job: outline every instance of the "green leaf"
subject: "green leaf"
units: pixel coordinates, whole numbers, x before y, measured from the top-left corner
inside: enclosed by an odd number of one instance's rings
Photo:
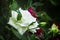
[[[12,32],[17,36],[17,38],[21,39],[22,36],[20,35],[18,31],[13,28],[11,28]]]
[[[34,34],[30,34],[26,32],[22,37],[21,39],[24,40],[39,40],[39,38]]]
[[[34,34],[31,35],[31,40],[39,40],[39,38]]]
[[[47,14],[45,11],[41,11],[41,13],[40,11],[38,15],[43,21],[47,22],[52,20]]]
[[[36,2],[32,4],[34,5],[32,6],[37,6],[35,7],[39,6],[43,6],[43,3],[37,2]]]
[[[25,9],[29,9],[27,8],[31,7],[32,3],[32,0],[17,0],[18,3],[21,8],[25,10]]]
[[[20,14],[22,13],[18,12],[17,20],[21,20],[22,15]]]
[[[0,40],[4,40],[3,36],[1,34],[0,36]]]
[[[50,0],[50,1],[53,5],[57,5],[57,0]]]
[[[16,1],[15,0],[12,2],[13,3],[9,5],[9,7],[11,10],[15,10],[19,8],[19,7]]]

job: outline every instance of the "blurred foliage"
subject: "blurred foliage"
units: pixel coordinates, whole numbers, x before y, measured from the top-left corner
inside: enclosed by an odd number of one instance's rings
[[[30,7],[33,7],[37,13],[38,15],[38,20],[37,18],[38,23],[43,22],[47,22],[47,25],[46,23],[45,27],[39,25],[39,27],[43,27],[43,31],[44,29],[43,33],[45,37],[44,40],[49,40],[47,38],[53,37],[52,36],[52,34],[50,34],[46,33],[50,30],[47,29],[49,29],[51,25],[50,26],[50,22],[54,21],[55,22],[59,22],[60,24],[60,14],[59,16],[60,10],[59,12],[60,8],[60,1],[58,0],[15,0],[17,1],[13,0],[0,0],[0,40],[35,40],[39,40],[39,39],[36,35],[32,34],[32,35],[27,33],[23,34],[25,35],[21,37],[21,36],[20,36],[18,32],[13,28],[11,30],[11,26],[9,25],[6,27],[8,21],[10,16],[11,16],[10,11],[11,10],[15,10],[19,8],[20,7],[24,9],[26,9]],[[26,35],[28,34],[28,36]],[[22,38],[20,39],[20,37]],[[58,11],[58,9],[59,9],[59,10]],[[18,19],[19,19],[19,18],[18,17]],[[48,26],[49,26],[49,27],[48,28]],[[9,29],[9,27],[10,27],[10,28]],[[49,36],[48,37],[48,35],[49,35]]]
[[[19,7],[16,1],[13,0],[13,1],[9,6],[10,9],[13,10],[17,10]]]
[[[56,6],[58,1],[56,0],[50,0],[51,3]]]
[[[4,40],[3,36],[1,34],[0,36],[0,40]]]
[[[20,8],[21,7],[22,9],[26,9],[32,5],[32,0],[16,0]]]

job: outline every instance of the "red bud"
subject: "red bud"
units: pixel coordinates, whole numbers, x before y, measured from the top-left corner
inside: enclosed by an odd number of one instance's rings
[[[29,9],[28,7],[28,11],[32,14],[31,15],[36,18],[38,17],[36,13],[36,11],[33,11],[35,10],[31,7]]]
[[[36,30],[38,35],[40,35],[42,33],[42,29],[38,29]]]

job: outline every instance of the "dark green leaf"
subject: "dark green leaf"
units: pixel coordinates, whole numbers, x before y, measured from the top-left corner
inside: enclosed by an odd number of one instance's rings
[[[15,10],[19,8],[19,7],[16,1],[15,0],[12,2],[13,3],[9,5],[9,6],[11,10]]]
[[[50,0],[50,1],[53,5],[57,5],[57,0]]]
[[[18,12],[17,20],[21,20],[22,15],[20,14],[22,13]]]
[[[3,36],[1,34],[0,36],[0,40],[4,40]]]
[[[27,8],[31,7],[32,3],[32,0],[17,0],[17,2],[22,9],[29,9]]]
[[[20,39],[21,39],[21,36],[18,31],[13,28],[11,28],[13,33]]]
[[[32,4],[35,6],[43,6],[43,3],[37,2]]]

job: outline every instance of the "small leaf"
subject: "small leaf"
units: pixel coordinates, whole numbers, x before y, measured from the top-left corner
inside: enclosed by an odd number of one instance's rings
[[[39,40],[39,39],[36,35],[32,34],[31,36],[31,40]]]
[[[50,0],[50,1],[53,5],[57,5],[57,0]]]
[[[22,36],[20,35],[18,31],[13,28],[11,28],[12,32],[17,36],[17,38],[21,39]]]
[[[11,10],[15,10],[18,9],[19,6],[18,5],[16,1],[15,0],[12,2],[13,3],[9,5],[9,6]]]
[[[38,15],[43,21],[47,22],[52,20],[47,14],[45,11],[41,11]]]
[[[1,34],[0,36],[0,40],[4,40],[3,36]]]
[[[17,18],[17,20],[21,20],[22,15],[21,14],[19,11]]]
[[[37,3],[33,3],[34,6],[43,6],[43,3],[35,2]]]

